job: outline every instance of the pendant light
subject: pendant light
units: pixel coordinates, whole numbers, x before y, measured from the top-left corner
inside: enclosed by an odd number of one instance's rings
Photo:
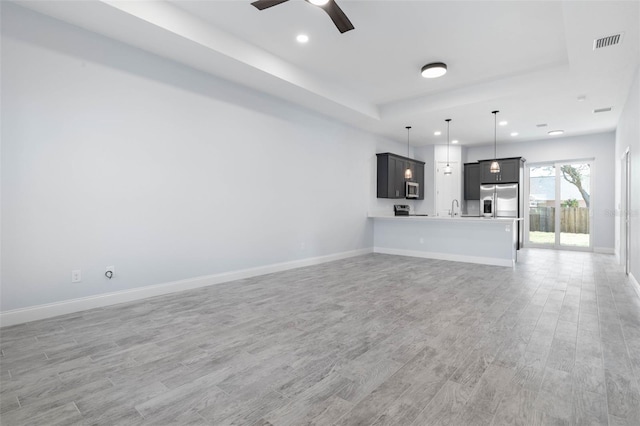
[[[497,116],[498,110],[494,111],[492,111],[492,114],[494,114],[494,159],[491,164],[490,167],[490,173],[497,174],[495,173],[500,173],[500,166],[497,160],[497,153],[496,155],[497,149]]]
[[[447,164],[445,168],[444,169],[444,175],[451,175],[452,173],[452,169],[449,164],[449,144],[450,140],[449,133],[449,128],[451,119],[446,119],[447,125]]]
[[[412,172],[409,164],[408,164],[404,174],[406,180],[407,179],[412,179]],[[407,157],[409,157],[409,132],[411,128],[411,126],[406,126],[407,132]]]

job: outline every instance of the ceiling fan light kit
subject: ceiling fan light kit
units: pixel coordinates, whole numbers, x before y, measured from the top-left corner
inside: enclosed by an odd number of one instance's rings
[[[305,0],[311,4],[317,6],[324,10],[329,16],[341,34],[354,29],[353,25],[346,15],[334,0]],[[259,10],[263,10],[283,3],[289,0],[257,0],[251,3],[251,4]]]
[[[447,64],[440,62],[436,62],[434,63],[430,63],[423,66],[421,70],[421,75],[425,78],[437,78],[442,76],[446,74],[447,70]]]

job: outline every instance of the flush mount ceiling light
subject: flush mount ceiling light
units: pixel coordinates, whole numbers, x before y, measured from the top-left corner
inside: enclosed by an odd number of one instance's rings
[[[408,165],[404,173],[405,179],[412,179],[412,172],[409,165]],[[409,132],[411,128],[411,126],[406,126],[407,132],[407,157],[409,157]]]
[[[452,174],[452,170],[449,164],[449,128],[451,119],[446,119],[447,125],[447,163],[445,168],[444,169],[444,175],[450,175]]]
[[[549,131],[548,134],[549,135],[551,136],[560,135],[564,133],[564,130],[551,130],[553,131]]]
[[[490,173],[500,173],[500,166],[497,160],[497,124],[496,126],[497,120],[497,116],[498,110],[494,111],[492,111],[492,114],[494,114],[494,159],[491,164],[490,167]]]
[[[309,41],[309,37],[305,34],[299,34],[296,38],[296,40],[300,43],[306,43]]]
[[[440,62],[432,63],[423,66],[421,70],[421,75],[425,78],[435,78],[443,76],[447,71],[447,64]]]

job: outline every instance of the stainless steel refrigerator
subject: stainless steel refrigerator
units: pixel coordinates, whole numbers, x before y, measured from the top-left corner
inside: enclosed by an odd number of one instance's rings
[[[480,207],[481,213],[486,217],[513,217],[515,218],[522,217],[523,211],[523,207],[522,198],[519,189],[519,184],[515,183],[509,184],[483,184],[480,188]],[[523,241],[523,225],[518,220],[518,249],[521,248]]]

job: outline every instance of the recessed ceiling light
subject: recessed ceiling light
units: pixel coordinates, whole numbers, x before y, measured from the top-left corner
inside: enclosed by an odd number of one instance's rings
[[[548,132],[548,135],[554,136],[556,135],[560,135],[564,133],[564,130],[553,130]]]
[[[512,136],[517,136],[520,134],[517,132],[513,132],[509,134]]]
[[[441,135],[441,131],[435,131],[434,134],[435,136],[439,136]]]
[[[460,142],[457,140],[452,140],[451,143],[453,144],[457,144]]]
[[[443,76],[447,71],[447,65],[438,61],[437,63],[431,63],[426,65],[421,68],[421,73],[424,78],[435,78]]]
[[[296,40],[300,43],[306,43],[309,41],[309,37],[305,34],[299,34],[298,36],[297,34]]]
[[[322,6],[328,3],[329,0],[309,0],[310,2],[311,3],[318,6]]]
[[[500,121],[498,124],[501,126],[505,126],[509,123],[506,121]]]

